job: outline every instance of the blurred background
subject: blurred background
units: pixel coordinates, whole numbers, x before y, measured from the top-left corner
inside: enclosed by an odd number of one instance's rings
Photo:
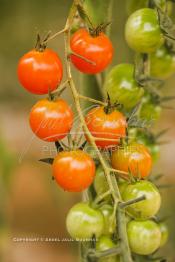
[[[52,180],[50,166],[39,162],[37,160],[44,157],[48,157],[56,153],[53,145],[49,143],[45,143],[34,137],[29,127],[28,118],[29,112],[33,104],[38,100],[38,96],[33,95],[24,90],[18,82],[17,78],[16,69],[19,58],[26,52],[34,47],[37,32],[44,34],[51,30],[53,33],[63,28],[72,0],[16,0],[12,1],[8,0],[0,0],[0,30],[1,34],[0,49],[0,77],[1,81],[0,94],[0,188],[0,261],[5,262],[53,262],[60,261],[71,262],[78,261],[78,249],[76,243],[66,242],[16,242],[15,239],[19,237],[32,238],[37,237],[64,238],[69,237],[66,231],[65,222],[65,218],[68,211],[72,205],[81,199],[81,195],[63,192]],[[170,128],[163,138],[170,142],[161,146],[161,156],[154,169],[155,173],[164,173],[165,175],[161,182],[165,184],[175,184],[175,110],[164,110],[160,120],[155,129],[159,131],[165,128]],[[125,42],[123,33],[124,29],[124,25],[127,18],[126,5],[126,0],[124,1],[117,1],[113,10],[112,31],[112,40],[115,47],[115,57],[112,64],[124,62],[132,62],[133,56]],[[162,254],[169,257],[171,262],[175,261],[175,211],[175,194],[173,188],[161,189],[163,198],[161,216],[172,216],[168,221],[170,229],[170,238],[169,242],[162,251]],[[48,44],[57,52],[63,60],[63,38],[60,36]],[[175,73],[174,76],[168,79],[165,84],[163,91],[168,95],[175,95]],[[71,104],[71,97],[67,90],[64,96]]]

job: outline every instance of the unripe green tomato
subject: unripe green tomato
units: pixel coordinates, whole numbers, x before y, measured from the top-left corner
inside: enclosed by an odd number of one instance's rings
[[[150,66],[151,74],[154,78],[155,77],[162,79],[165,79],[171,76],[175,71],[175,58],[169,51],[165,46],[162,46],[156,50],[156,52],[151,54],[150,57]]]
[[[99,238],[97,242],[96,247],[97,251],[103,251],[116,247],[116,245],[110,238],[106,236],[103,236]],[[121,260],[116,256],[112,256],[110,257],[106,257],[98,259],[98,262],[118,262]]]
[[[103,234],[105,235],[109,235],[114,233],[115,231],[116,224],[115,217],[113,220],[113,207],[110,205],[106,204],[104,205],[99,208],[103,215],[104,215],[104,219],[105,223]]]
[[[137,142],[142,144],[146,146],[149,150],[153,160],[153,162],[155,162],[159,159],[160,153],[160,146],[155,142],[157,141],[150,141],[149,137],[148,137],[142,133],[138,133],[136,136],[136,138],[135,138]]]
[[[112,103],[114,103],[117,101],[122,104],[123,104],[126,109],[130,109],[136,105],[142,96],[143,96],[144,92],[143,88],[139,87],[139,86],[134,78],[134,65],[130,64],[119,64],[112,69],[107,76],[105,84],[105,90],[109,95]]]
[[[151,101],[151,97],[147,94],[142,98],[142,103],[139,114],[140,119],[147,122],[147,124],[151,124],[158,120],[160,117],[162,110],[161,106],[160,105],[155,103],[156,102]]]
[[[147,7],[148,5],[149,0],[127,0],[127,14],[129,15],[136,11],[136,10]],[[155,3],[163,9],[163,11],[166,11],[166,0],[155,0]],[[173,6],[172,2],[168,1],[167,2],[167,11],[168,15],[171,15]]]
[[[162,222],[158,224],[160,225],[159,226],[161,233],[161,238],[160,247],[164,246],[167,242],[169,235],[169,233],[167,225],[163,222]]]
[[[159,192],[155,185],[150,182],[145,180],[141,180],[141,181],[128,185],[125,189],[122,195],[123,201],[127,201],[138,198],[144,195],[146,199],[128,206],[127,210],[135,219],[144,220],[144,219],[148,219],[156,215],[160,208],[161,202],[161,197]]]
[[[131,220],[127,225],[127,231],[129,243],[132,252],[133,252],[140,255],[149,255],[156,251],[159,248],[161,239],[161,233],[158,225],[154,222],[150,220],[140,221]]]
[[[131,49],[132,49],[137,52],[144,53],[151,53],[156,51],[156,49],[162,45],[164,41],[162,33],[159,25],[158,16],[155,10],[148,8],[144,8],[134,12],[128,19],[125,28],[125,37],[127,42]]]
[[[123,181],[118,182],[118,185],[121,196],[128,185],[128,182],[127,182],[123,180]]]
[[[94,187],[97,194],[98,195],[102,194],[108,191],[109,189],[109,187],[105,176],[104,171],[101,165],[99,165],[96,170],[96,173],[94,181]]]
[[[88,203],[79,203],[75,205],[70,209],[66,219],[66,223],[67,229],[69,233],[72,238],[81,240],[90,239],[94,234],[97,238],[101,236],[104,230],[104,217],[101,211],[91,208]]]

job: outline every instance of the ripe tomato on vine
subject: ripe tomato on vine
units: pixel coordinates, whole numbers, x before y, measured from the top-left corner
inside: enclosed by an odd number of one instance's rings
[[[17,73],[18,71],[18,78],[22,86],[30,92],[34,94],[42,95],[54,90],[58,87],[62,79],[63,74],[63,70],[62,63],[58,55],[54,51],[50,49],[46,49],[41,51],[37,50],[34,49],[25,54],[19,61],[18,66]]]
[[[119,144],[120,143],[120,139],[125,137],[126,133],[126,127],[127,125],[125,117],[122,113],[117,110],[113,110],[108,112],[105,110],[109,110],[103,107],[99,106],[89,111],[85,118],[86,123],[89,130],[94,137],[100,140],[96,141],[96,145],[101,148],[110,147],[112,147]],[[111,139],[111,141],[104,141],[99,139],[104,139],[103,138]]]
[[[59,140],[63,138],[68,134],[72,127],[73,123],[73,113],[71,109],[65,100],[61,99],[57,99],[54,101],[50,101],[47,99],[43,99],[41,100],[40,100],[35,104],[31,110],[29,118],[31,128],[35,135],[41,139],[46,141],[51,142]]]
[[[79,150],[75,150],[75,151],[62,152],[58,153],[58,154],[54,160],[53,165],[53,176],[58,184],[66,191],[73,192],[80,192],[84,190],[90,186],[93,181],[95,174],[95,164],[93,160],[88,154],[83,151]]]
[[[85,29],[80,29],[74,33],[71,39],[70,45],[71,49],[71,50],[75,53],[71,54],[71,60],[75,67],[80,71],[87,74],[96,74],[101,72],[111,63],[113,56],[114,51],[113,46],[110,40],[105,34],[101,32],[98,36],[93,36]],[[86,59],[88,60],[90,61],[86,61]]]

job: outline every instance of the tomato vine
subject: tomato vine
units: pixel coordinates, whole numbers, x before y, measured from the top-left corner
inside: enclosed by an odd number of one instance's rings
[[[171,22],[157,1],[147,1],[148,7],[140,9],[130,16],[126,24],[126,39],[130,47],[136,52],[135,66],[130,64],[123,64],[115,67],[107,75],[101,75],[100,83],[106,91],[106,99],[102,101],[80,94],[73,78],[71,64],[73,63],[80,72],[93,74],[100,73],[110,64],[113,54],[113,47],[111,41],[103,32],[109,25],[109,21],[94,26],[85,10],[81,0],[74,0],[64,28],[53,35],[49,35],[42,40],[38,37],[36,48],[21,59],[18,68],[18,74],[21,84],[29,91],[36,94],[49,94],[49,99],[41,100],[35,105],[30,114],[30,122],[33,132],[41,139],[54,142],[58,151],[56,159],[49,158],[40,160],[53,165],[53,177],[64,190],[76,192],[80,192],[89,187],[86,197],[87,203],[80,203],[74,206],[69,212],[66,223],[70,235],[75,238],[92,238],[92,243],[85,244],[81,243],[81,260],[87,262],[92,262],[110,257],[116,262],[119,256],[121,262],[142,261],[132,253],[139,255],[145,255],[147,259],[162,245],[166,242],[168,233],[164,224],[160,226],[152,219],[157,213],[161,204],[161,198],[158,190],[151,181],[145,180],[151,172],[154,149],[149,151],[146,146],[130,139],[130,132],[136,129],[138,141],[141,127],[138,118],[147,115],[147,111],[153,111],[155,105],[159,106],[165,101],[170,101],[172,97],[161,97],[157,90],[163,82],[151,75],[151,62],[153,58],[149,54],[157,50],[163,42],[163,36],[168,42],[173,39]],[[59,35],[64,35],[64,44],[66,81],[59,85],[62,78],[62,66],[59,58],[46,48],[47,43]],[[52,79],[48,77],[45,78],[46,72],[40,71],[39,80],[36,76],[39,72],[35,71],[31,79],[26,82],[33,69],[32,64],[28,64],[27,59],[31,60],[31,55],[35,56],[35,63],[41,63],[41,59],[47,52],[51,53],[55,60],[48,59],[45,63],[56,65],[50,67]],[[76,111],[80,122],[73,139],[69,133],[73,123],[73,113],[64,100],[57,98],[68,86],[73,96]],[[74,19],[78,16],[85,24],[87,29],[79,29],[71,36]],[[98,105],[98,107],[89,111],[85,118],[81,101],[86,101]],[[146,23],[149,16],[155,33],[149,35],[142,24]],[[91,146],[95,155],[94,159],[82,150],[86,145],[87,141]],[[154,244],[146,246],[144,251],[140,244],[145,236],[144,231],[148,242],[155,237]],[[99,44],[100,48],[96,48],[97,55],[90,49],[88,55],[85,51],[89,48],[87,42],[91,42],[95,45]],[[148,142],[153,141],[156,145],[157,137],[151,133],[145,132]],[[87,140],[81,145],[81,136],[77,143],[77,134],[81,129]],[[132,26],[139,17],[144,18],[139,28]],[[60,140],[66,135],[68,139],[68,146]],[[110,198],[110,204],[100,206],[107,198]],[[147,39],[139,45],[137,41],[139,37]],[[119,144],[123,146],[113,150],[108,149]],[[105,156],[104,150],[107,146],[109,160]],[[116,246],[112,240],[111,235],[118,240]],[[109,15],[111,14],[113,1],[110,2]],[[99,164],[95,174],[95,160]],[[101,54],[105,43],[106,53]],[[108,236],[103,236],[97,241],[98,236],[110,234]],[[94,186],[91,185],[95,175]],[[82,220],[85,215],[88,221]],[[82,232],[84,226],[86,232]],[[103,59],[98,59],[103,55]],[[55,78],[59,73],[59,78]],[[128,222],[128,218],[133,220]]]

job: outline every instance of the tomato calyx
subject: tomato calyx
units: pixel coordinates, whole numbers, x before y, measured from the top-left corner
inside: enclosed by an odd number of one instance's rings
[[[92,37],[97,37],[103,32],[105,32],[105,29],[112,23],[110,22],[105,22],[100,24],[96,27],[94,28],[89,28],[89,32]]]
[[[49,40],[50,34],[50,32],[48,32],[46,36],[42,39],[40,35],[41,34],[37,34],[37,38],[35,48],[36,51],[41,52],[42,52],[46,49],[47,45],[47,43],[46,45],[48,38]]]
[[[87,14],[82,5],[78,4],[77,7],[78,12],[81,19],[87,23],[90,35],[93,37],[97,37],[101,34],[100,33],[104,32],[107,27],[112,23],[110,22],[106,22],[102,23],[95,27],[92,22],[90,18]]]
[[[104,111],[106,114],[110,114],[114,111],[117,110],[121,110],[123,107],[123,105],[117,101],[115,103],[111,103],[111,100],[109,95],[107,92],[107,102],[106,100],[107,105],[104,107]]]

